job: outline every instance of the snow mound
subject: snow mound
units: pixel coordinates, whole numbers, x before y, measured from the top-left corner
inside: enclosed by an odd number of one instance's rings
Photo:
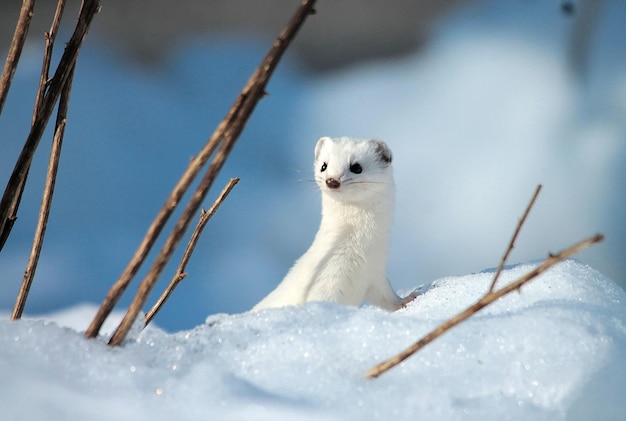
[[[444,320],[474,303],[488,288],[494,271],[437,280],[405,310],[389,314],[373,307],[351,308],[325,303],[233,315],[217,314],[192,330],[170,334],[152,326],[117,349],[106,346],[106,337],[87,341],[75,327],[86,326],[96,309],[77,308],[40,320],[0,321],[0,370],[2,374],[0,404],[5,419],[131,419],[138,420],[185,419],[267,419],[276,420],[355,419],[540,419],[575,418],[591,412],[600,420],[626,411],[624,400],[607,398],[612,392],[626,389],[626,376],[613,374],[610,389],[597,375],[626,372],[626,293],[609,279],[587,266],[569,259],[522,288],[521,293],[510,294],[452,330],[391,371],[372,381],[364,376],[366,370],[410,345]],[[501,276],[501,286],[531,270],[535,264],[523,264],[506,269]]]

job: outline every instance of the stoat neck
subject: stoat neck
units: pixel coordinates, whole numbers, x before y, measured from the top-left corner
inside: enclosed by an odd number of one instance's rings
[[[351,203],[337,200],[324,193],[322,196],[322,228],[333,230],[360,230],[365,229],[378,236],[387,237],[389,233],[392,221],[393,207],[393,198],[386,198],[374,203],[369,202],[363,203]]]

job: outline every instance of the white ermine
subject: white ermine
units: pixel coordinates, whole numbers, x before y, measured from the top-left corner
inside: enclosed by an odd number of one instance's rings
[[[301,304],[310,301],[327,301],[354,306],[360,305],[364,300],[388,310],[397,310],[416,297],[411,295],[403,299],[398,296],[392,288],[386,276],[387,255],[390,238],[394,200],[394,187],[391,152],[386,144],[379,140],[362,140],[345,137],[337,138],[322,137],[316,144],[314,164],[315,180],[322,193],[322,219],[320,227],[310,248],[297,261],[277,288],[255,306],[252,310]]]

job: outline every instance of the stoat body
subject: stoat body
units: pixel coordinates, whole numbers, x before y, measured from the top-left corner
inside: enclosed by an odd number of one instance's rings
[[[391,152],[386,144],[379,140],[362,140],[345,137],[337,138],[322,137],[316,144],[314,164],[315,180],[322,193],[322,219],[319,229],[311,246],[296,262],[282,281],[274,290],[254,307],[253,311],[267,308],[297,305],[310,301],[328,301],[357,307],[365,300],[387,310],[397,310],[415,297],[400,298],[391,287],[386,275],[387,258],[390,236],[395,193],[391,161]]]

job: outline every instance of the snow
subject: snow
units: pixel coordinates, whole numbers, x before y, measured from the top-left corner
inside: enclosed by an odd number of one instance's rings
[[[488,289],[494,270],[464,276],[444,278],[422,288],[423,293],[404,310],[390,314],[373,307],[352,308],[326,303],[232,315],[218,314],[209,316],[205,324],[172,334],[151,326],[116,349],[106,346],[106,335],[95,340],[85,339],[80,333],[96,309],[82,306],[37,319],[0,322],[0,370],[2,374],[0,404],[5,419],[128,419],[139,420],[182,419],[355,420],[392,419],[575,419],[593,413],[595,419],[609,419],[617,414],[626,414],[626,405],[621,398],[606,402],[606,386],[594,380],[597,373],[608,370],[614,374],[613,396],[626,388],[626,331],[626,295],[614,282],[582,263],[569,259],[466,321],[378,379],[366,379],[365,372],[375,364],[405,348],[446,319],[473,303]],[[502,273],[501,286],[531,270],[535,263],[512,266]]]

